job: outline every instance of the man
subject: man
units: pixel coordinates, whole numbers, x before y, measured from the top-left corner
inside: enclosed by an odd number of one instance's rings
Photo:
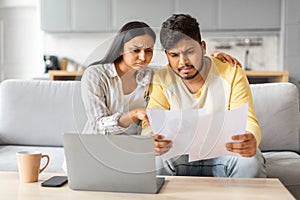
[[[191,109],[204,108],[209,112],[216,112],[235,109],[247,103],[249,104],[246,131],[244,134],[234,136],[230,139],[237,141],[227,143],[225,147],[228,151],[234,152],[242,156],[224,156],[211,159],[188,162],[188,155],[184,155],[168,160],[162,174],[181,175],[208,176],[229,177],[266,177],[264,165],[264,158],[258,147],[261,137],[260,129],[255,114],[250,88],[246,77],[241,68],[231,66],[227,63],[220,62],[214,58],[204,56],[206,52],[206,42],[202,41],[198,22],[189,15],[179,14],[175,14],[163,23],[160,35],[160,40],[169,61],[169,65],[155,72],[150,90],[150,98],[147,107],[149,109],[182,110]],[[145,128],[142,134],[147,134],[147,128]],[[161,148],[165,153],[169,150]]]

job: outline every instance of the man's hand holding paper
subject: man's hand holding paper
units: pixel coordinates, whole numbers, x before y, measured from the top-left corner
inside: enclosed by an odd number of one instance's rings
[[[155,155],[160,155],[164,154],[169,151],[172,147],[172,140],[166,139],[165,140],[165,136],[158,134],[154,134],[153,137],[154,137],[155,145]]]
[[[257,142],[253,134],[249,132],[244,133],[246,134],[239,135],[235,135],[230,138],[233,140],[237,140],[233,142],[228,142],[226,145],[226,149],[229,151],[240,154],[241,156],[246,157],[251,157],[255,155],[257,148]]]
[[[189,162],[196,160],[207,159],[227,155],[239,155],[249,157],[255,154],[256,145],[256,141],[254,137],[251,133],[244,134],[246,125],[248,106],[246,103],[245,105],[237,109],[230,111],[226,111],[218,113],[208,114],[202,109],[188,110],[170,110],[147,110],[147,114],[149,118],[151,128],[154,133],[158,133],[164,135],[165,139],[172,140],[173,144],[171,149],[162,155],[162,159],[169,159],[176,156],[185,154],[189,154]]]

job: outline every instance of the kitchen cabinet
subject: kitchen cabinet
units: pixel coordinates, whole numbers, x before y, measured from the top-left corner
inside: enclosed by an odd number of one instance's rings
[[[217,8],[218,2],[218,0],[177,0],[175,4],[175,12],[178,13],[187,13],[189,14],[197,19],[200,25],[201,30],[216,30],[218,27],[217,19],[218,12]]]
[[[105,31],[110,29],[111,20],[110,5],[110,0],[72,0],[71,9],[71,24],[72,30],[76,31],[77,32],[82,31],[84,32]]]
[[[173,0],[151,0],[153,1],[145,0],[115,0],[113,8],[114,18],[115,20],[113,25],[115,30],[119,30],[124,24],[130,21],[137,20],[146,22],[150,26],[154,28],[159,28],[164,20],[168,18],[173,12]]]
[[[299,10],[300,6],[300,1],[298,0],[286,0],[285,3],[286,3],[285,10],[285,15],[286,19],[285,21],[287,25],[291,25],[300,24],[300,14]]]
[[[272,29],[280,29],[281,21],[281,0],[212,0],[176,0],[175,13],[188,13],[197,18],[200,24],[201,30],[207,31],[230,30]]]
[[[41,29],[45,31],[52,32],[92,32],[107,31],[111,29],[111,2],[108,0],[41,0]]]
[[[45,31],[54,32],[66,32],[70,31],[70,21],[69,17],[70,15],[70,0],[41,0],[40,6],[41,10],[41,29]]]
[[[200,24],[201,30],[208,31],[233,30],[239,30],[280,29],[281,21],[281,8],[282,0],[189,0],[131,0],[41,0],[41,23],[42,30],[53,32],[92,32],[115,31],[129,21],[138,20],[145,22],[154,28],[160,28],[163,21],[174,13],[188,13],[197,18]],[[291,7],[292,11],[297,12],[296,7]],[[287,16],[291,18],[298,14],[293,14]]]
[[[219,29],[280,29],[281,21],[281,0],[250,0],[252,1],[246,0],[220,0],[219,3],[219,20],[218,18],[219,24]]]

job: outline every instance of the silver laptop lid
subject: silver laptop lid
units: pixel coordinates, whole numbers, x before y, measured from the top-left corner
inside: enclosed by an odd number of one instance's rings
[[[69,185],[71,189],[84,190],[97,190],[102,191],[125,192],[157,193],[155,165],[154,142],[153,137],[147,137],[128,135],[108,135],[86,134],[64,134],[64,147],[67,165]]]

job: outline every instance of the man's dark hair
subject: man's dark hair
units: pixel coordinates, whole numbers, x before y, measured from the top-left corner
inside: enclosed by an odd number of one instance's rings
[[[187,14],[173,14],[173,15],[164,22],[163,21],[162,27],[160,33],[160,41],[164,49],[169,49],[173,47],[178,41],[184,38],[191,38],[198,42],[200,45],[201,43],[201,36],[200,31],[199,24],[196,19]]]

